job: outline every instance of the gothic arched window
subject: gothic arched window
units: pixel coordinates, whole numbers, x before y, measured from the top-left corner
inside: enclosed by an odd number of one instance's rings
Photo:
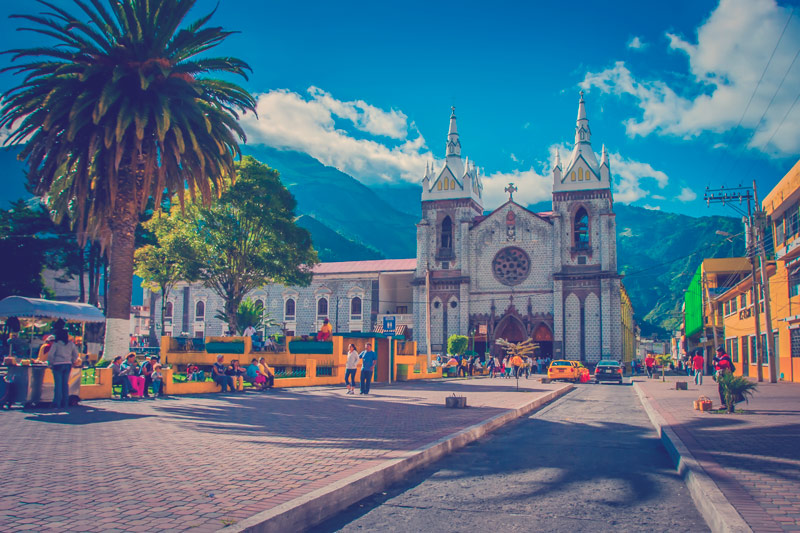
[[[323,297],[318,300],[317,307],[317,314],[319,317],[328,316],[328,302],[327,298]]]
[[[164,313],[164,317],[167,318],[172,318],[173,314],[173,306],[172,302],[167,302],[165,306]]]
[[[452,249],[452,221],[450,217],[446,216],[443,220],[441,224],[441,248],[446,249]]]
[[[362,301],[360,297],[357,296],[352,298],[351,303],[351,318],[356,319],[360,319],[362,315]]]
[[[574,219],[574,244],[576,248],[589,248],[589,220],[588,213],[582,206],[577,212]]]
[[[196,304],[195,315],[196,319],[201,320],[203,320],[205,315],[205,303],[202,301],[198,301]]]
[[[295,310],[296,306],[294,298],[288,298],[285,303],[285,307],[284,320],[290,321],[295,319]]]

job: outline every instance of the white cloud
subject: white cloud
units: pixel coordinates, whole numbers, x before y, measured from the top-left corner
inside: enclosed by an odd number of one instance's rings
[[[687,55],[692,83],[682,95],[684,85],[672,85],[662,80],[645,80],[637,78],[621,60],[602,72],[587,74],[581,85],[586,89],[595,87],[608,94],[632,96],[641,111],[641,116],[625,121],[628,134],[645,136],[653,133],[690,138],[706,132],[721,133],[736,127],[790,15],[789,7],[778,6],[774,0],[721,0],[718,6],[697,30],[696,42],[691,42],[675,34],[667,34],[670,49]],[[776,135],[776,130],[793,103],[800,80],[800,65],[792,62],[800,45],[800,17],[793,17],[742,122],[742,126],[749,132],[757,130],[748,146],[770,154],[782,156],[793,155],[800,151],[800,108],[796,107]]]
[[[643,204],[642,207],[649,210],[660,211],[661,209],[661,207],[659,206],[655,206],[648,204]]]
[[[682,187],[680,194],[675,198],[683,202],[690,202],[696,200],[697,194],[693,190],[688,187]]]
[[[508,200],[508,193],[503,190],[512,182],[519,189],[514,194],[514,200],[521,205],[525,206],[547,200],[552,199],[552,173],[549,168],[541,174],[532,168],[526,171],[498,172],[483,177],[483,200],[484,208],[488,210],[498,207]]]
[[[531,126],[531,122],[527,122],[523,125],[523,129],[527,129]]]
[[[307,97],[288,90],[275,90],[257,95],[257,118],[250,113],[242,117],[241,122],[248,136],[248,142],[304,152],[325,164],[339,169],[367,183],[402,180],[417,182],[421,179],[426,163],[434,159],[427,147],[424,139],[413,124],[408,125],[406,115],[398,111],[383,111],[362,101],[346,102],[337,100],[328,93],[312,86]],[[336,127],[336,117],[350,121],[357,130],[394,139],[393,146],[371,139],[353,137],[346,131]]]
[[[511,160],[515,162],[519,162],[519,159],[514,155],[516,154],[512,153],[510,155]]]
[[[665,199],[667,198],[662,195],[658,194],[654,194],[650,196],[653,200],[660,200],[658,201],[667,200]]]
[[[643,42],[639,36],[635,36],[626,44],[627,48],[632,49],[638,50],[646,48],[647,44]]]

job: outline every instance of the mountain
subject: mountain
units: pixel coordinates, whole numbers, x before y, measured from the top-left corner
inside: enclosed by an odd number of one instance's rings
[[[306,229],[310,232],[314,246],[318,253],[320,261],[325,262],[352,261],[383,259],[384,257],[381,253],[374,249],[347,239],[329,228],[311,216],[302,214],[296,221],[297,225]]]
[[[280,172],[282,181],[293,194],[298,202],[297,213],[311,216],[347,239],[379,251],[387,258],[410,258],[416,256],[416,238],[415,225],[420,218],[398,210],[379,196],[375,192],[352,177],[334,168],[323,165],[317,160],[303,153],[279,150],[262,145],[247,145],[242,147],[243,153],[250,155]]]
[[[16,147],[0,147],[0,169],[2,169],[0,180],[0,209],[6,209],[10,207],[10,203],[19,199],[26,199],[33,196],[25,188],[26,181],[24,167],[23,163],[16,158],[22,148]]]

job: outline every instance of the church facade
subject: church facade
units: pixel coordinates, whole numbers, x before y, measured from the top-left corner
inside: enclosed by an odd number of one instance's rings
[[[538,354],[593,363],[604,357],[622,358],[621,277],[617,272],[616,229],[608,155],[603,147],[599,163],[590,145],[592,135],[581,94],[573,150],[566,164],[556,159],[553,171],[552,211],[536,214],[513,200],[514,186],[508,186],[509,200],[490,213],[484,215],[482,178],[475,164],[462,157],[455,111],[451,114],[444,166],[436,172],[428,166],[422,180],[422,218],[417,225],[417,258],[318,264],[309,287],[264,286],[249,294],[280,326],[265,333],[308,334],[317,331],[326,317],[338,332],[379,330],[383,316],[393,316],[424,353],[429,342],[433,353],[445,352],[448,337],[453,334],[473,335],[477,353],[496,352],[495,339],[519,341],[532,337],[539,344]],[[227,326],[214,316],[223,303],[211,290],[199,284],[180,284],[171,294],[164,317],[160,316],[161,305],[157,294],[151,298],[152,323],[162,324],[165,334],[199,337],[224,334]]]
[[[509,200],[490,213],[484,215],[481,178],[473,163],[463,160],[455,113],[451,115],[444,166],[436,173],[428,167],[422,181],[422,219],[417,226],[417,263],[413,281],[415,308],[413,334],[423,347],[429,342],[433,352],[446,350],[447,337],[455,333],[476,335],[476,350],[496,351],[494,340],[500,337],[512,342],[532,338],[540,344],[539,354],[593,363],[604,357],[622,357],[621,303],[621,276],[617,273],[616,230],[608,155],[603,147],[599,163],[592,149],[590,129],[582,93],[575,130],[574,148],[566,164],[557,158],[554,165],[552,211],[536,214],[513,200],[514,185],[508,186]],[[426,320],[425,301],[430,302],[430,340]]]

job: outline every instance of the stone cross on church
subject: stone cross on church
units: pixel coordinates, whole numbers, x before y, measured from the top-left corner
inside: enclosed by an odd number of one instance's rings
[[[513,193],[518,191],[518,188],[515,187],[513,182],[512,182],[503,190],[508,193],[509,193],[509,200],[512,201],[513,199]]]

